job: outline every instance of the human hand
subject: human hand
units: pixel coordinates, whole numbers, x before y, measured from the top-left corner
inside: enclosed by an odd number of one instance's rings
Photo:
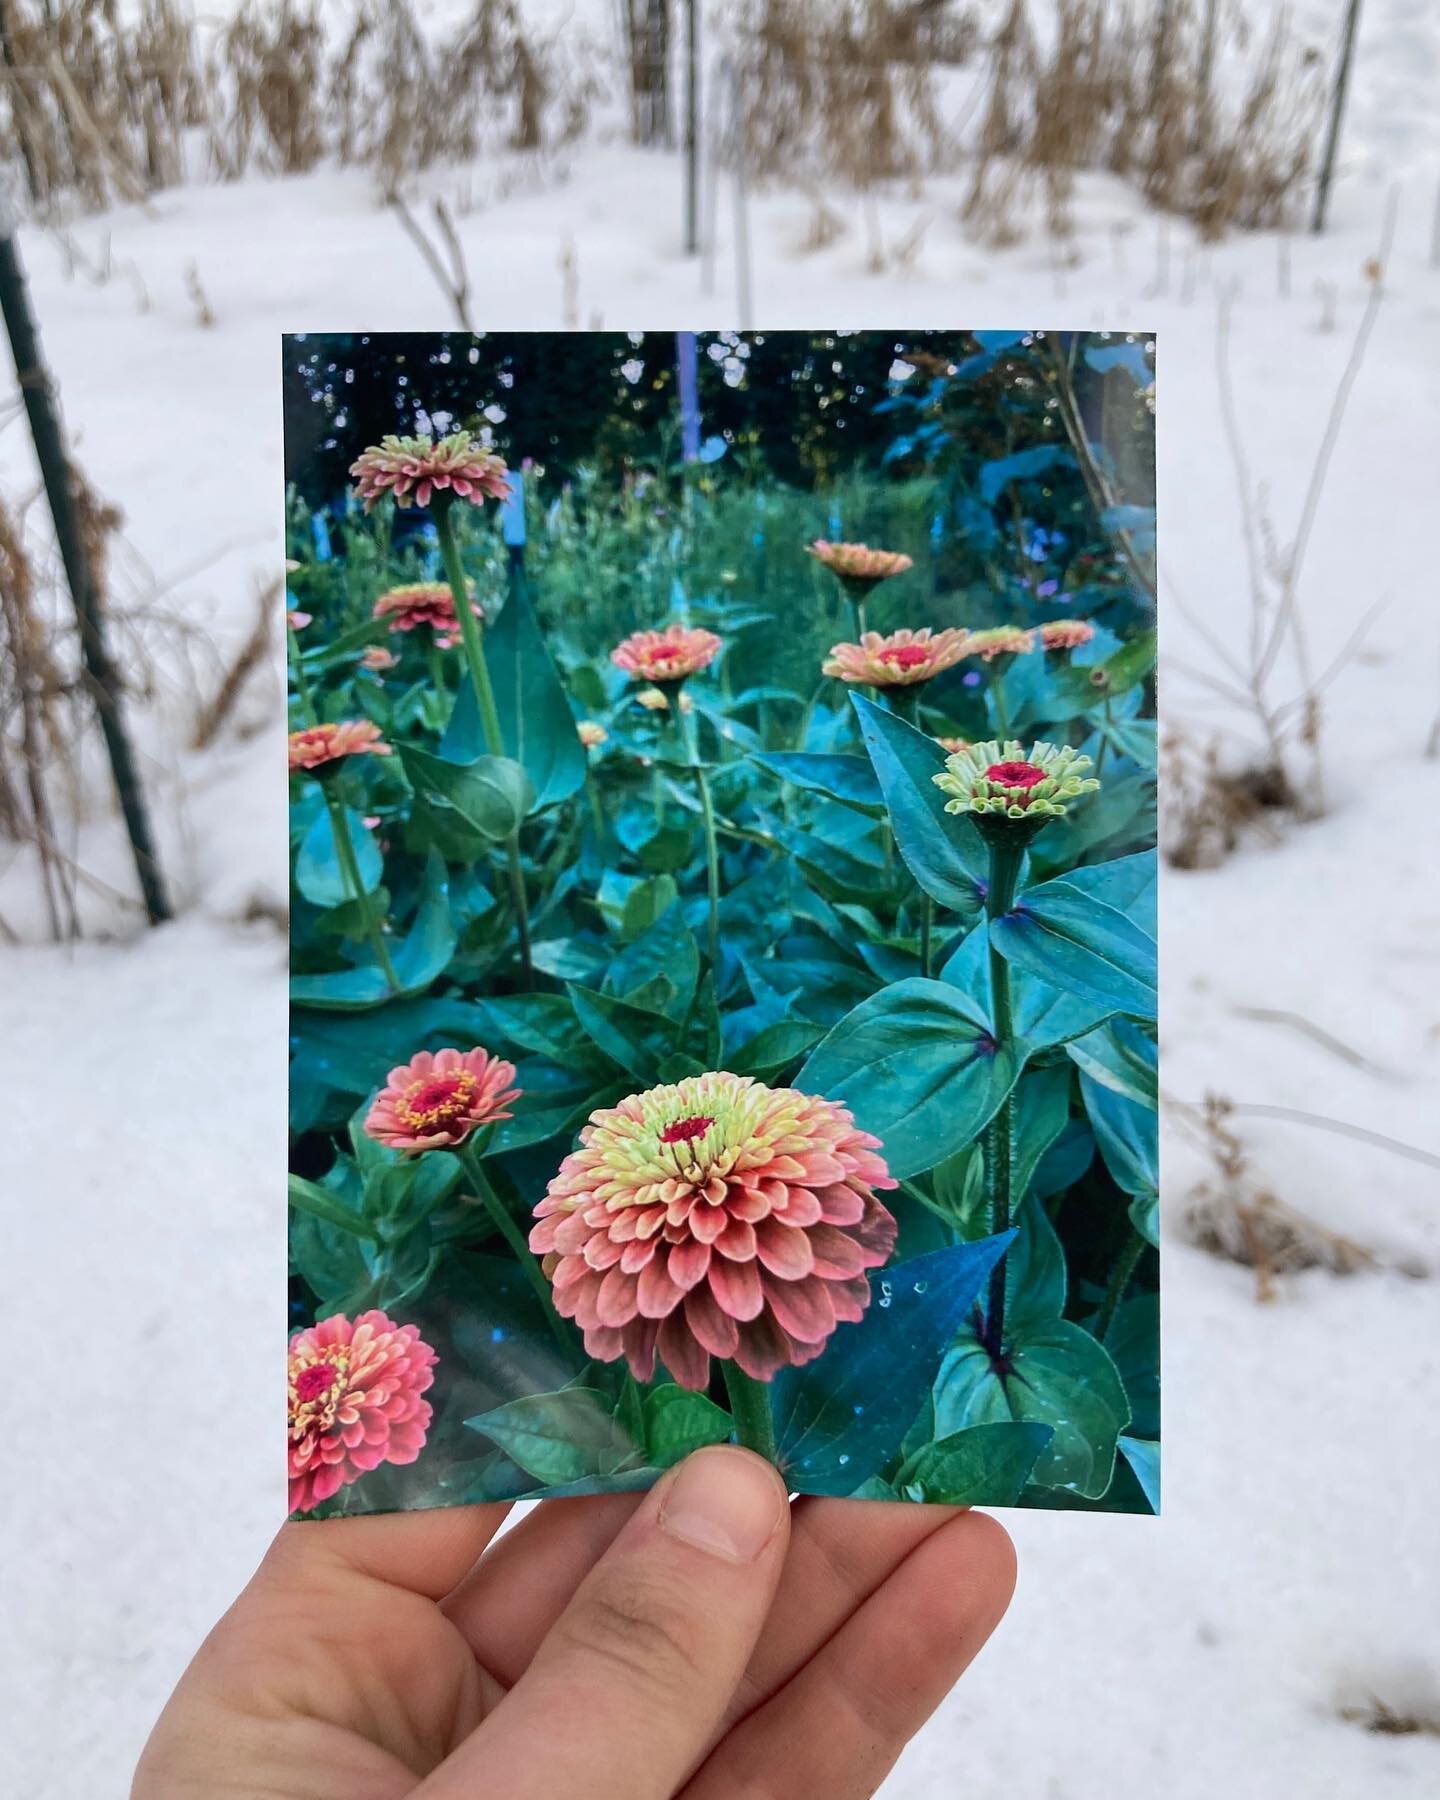
[[[399,1800],[550,1800],[570,1794],[589,1800],[857,1800],[871,1793],[1002,1617],[1013,1587],[1013,1552],[1004,1530],[989,1516],[940,1508],[787,1497],[777,1472],[748,1451],[716,1446],[693,1455],[646,1494],[546,1502],[486,1552],[508,1509],[495,1505],[285,1525],[250,1584],[196,1654],[155,1728],[136,1775],[131,1800]]]

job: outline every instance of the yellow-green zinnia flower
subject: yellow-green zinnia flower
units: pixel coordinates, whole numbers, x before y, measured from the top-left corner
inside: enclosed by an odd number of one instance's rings
[[[1027,755],[1019,741],[987,741],[969,745],[948,756],[945,769],[932,779],[949,797],[945,811],[1033,820],[1062,815],[1068,810],[1067,802],[1100,786],[1098,780],[1083,773],[1091,767],[1091,759],[1067,746],[1058,746],[1042,741],[1033,743]]]

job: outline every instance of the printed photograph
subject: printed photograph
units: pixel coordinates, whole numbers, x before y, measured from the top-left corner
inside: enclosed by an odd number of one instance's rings
[[[776,1462],[793,1493],[1149,1514],[1160,1509],[1156,870],[1155,339],[1145,331],[962,330],[294,335],[284,341],[291,910],[288,1457],[291,1512],[304,1518],[642,1488],[697,1446],[735,1441]]]

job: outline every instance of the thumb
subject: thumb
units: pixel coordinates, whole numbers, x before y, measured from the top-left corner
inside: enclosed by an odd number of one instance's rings
[[[582,1793],[589,1800],[667,1800],[705,1752],[746,1665],[774,1595],[788,1539],[789,1501],[778,1471],[748,1451],[724,1446],[698,1451],[655,1487],[578,1590],[542,1644],[525,1674],[477,1731],[416,1790],[414,1800],[468,1800],[481,1792],[510,1800],[552,1800],[557,1793]]]

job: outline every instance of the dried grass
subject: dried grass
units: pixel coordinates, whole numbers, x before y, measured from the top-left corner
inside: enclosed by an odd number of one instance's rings
[[[1264,41],[1236,40],[1238,104],[1222,104],[1214,87],[1213,9],[1195,0],[1172,0],[1168,6],[1116,6],[1109,0],[1058,0],[1056,29],[1047,43],[1034,30],[1027,0],[1015,0],[991,43],[986,100],[965,216],[986,241],[1002,245],[1018,238],[1020,216],[1038,191],[1050,230],[1062,236],[1073,227],[1069,208],[1076,171],[1103,169],[1133,182],[1156,208],[1190,218],[1207,241],[1232,229],[1282,228],[1296,217],[1324,99],[1319,65],[1293,45],[1282,13]]]
[[[360,0],[349,32],[337,40],[327,31],[322,7],[293,0],[251,0],[223,24],[199,20],[175,0],[142,0],[137,14],[105,0],[4,0],[6,56],[0,63],[0,142],[13,144],[31,204],[48,215],[67,202],[98,210],[117,201],[136,201],[186,178],[188,139],[197,137],[211,175],[235,181],[252,171],[299,174],[327,157],[373,170],[387,197],[415,173],[441,163],[467,161],[489,142],[530,154],[559,148],[583,132],[599,88],[583,46],[537,39],[524,25],[518,0],[481,0],[449,37],[428,36],[406,0]]]

